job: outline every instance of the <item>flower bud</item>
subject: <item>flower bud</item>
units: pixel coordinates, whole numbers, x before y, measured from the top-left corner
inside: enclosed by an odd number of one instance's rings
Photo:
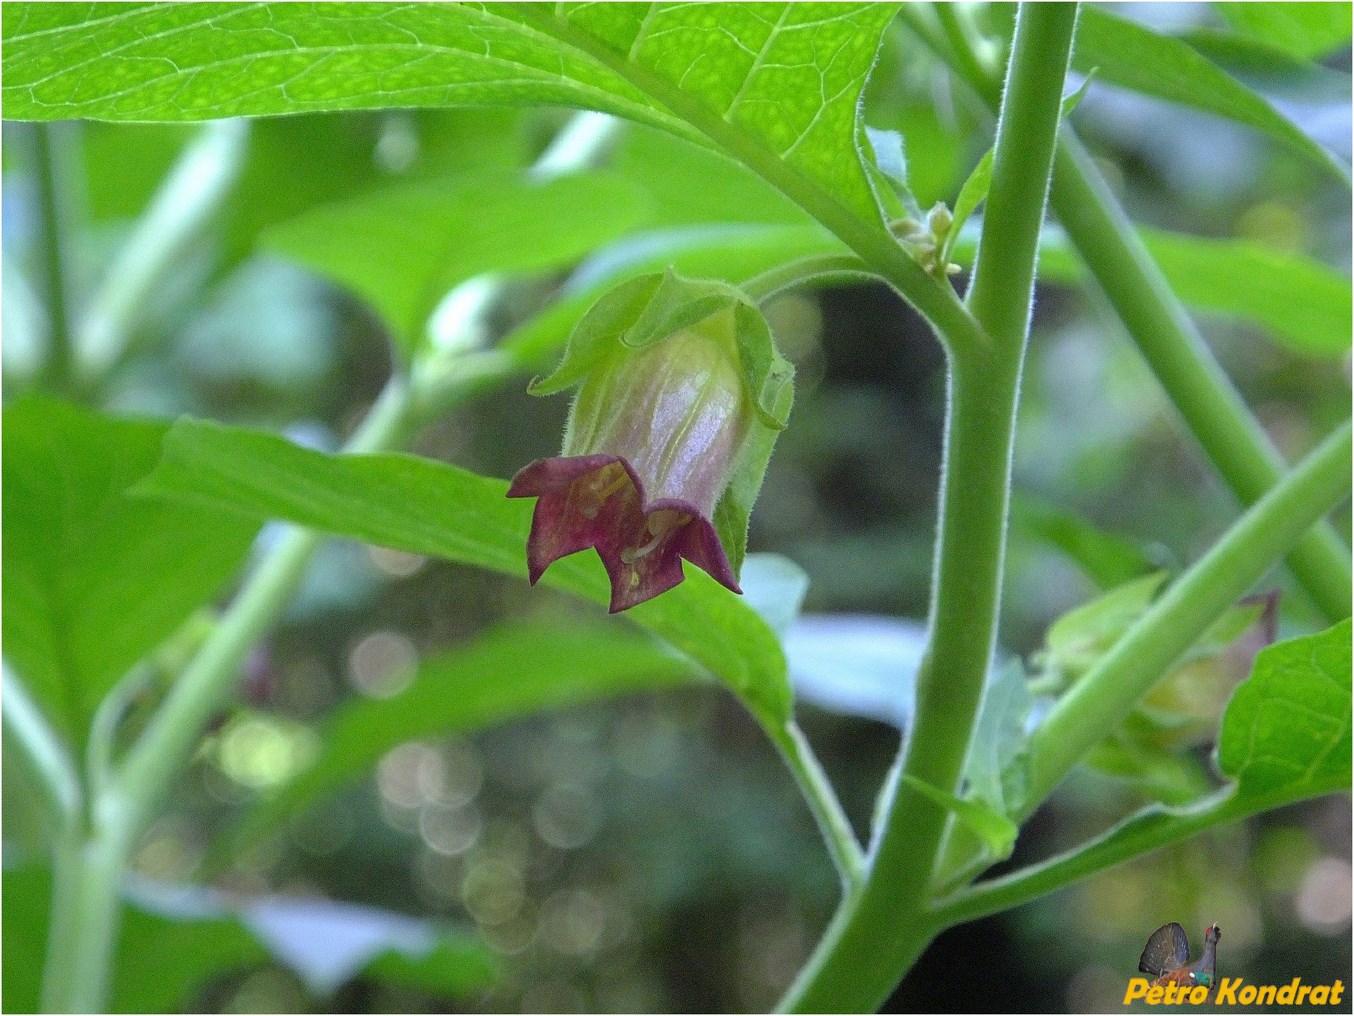
[[[776,355],[761,317],[748,318],[750,304],[720,284],[691,282],[671,275],[635,280],[604,298],[580,324],[556,373],[532,389],[545,394],[578,384],[560,456],[530,463],[513,478],[508,497],[537,497],[527,551],[529,577],[533,585],[553,561],[591,546],[596,548],[611,581],[611,612],[622,611],[672,588],[683,580],[682,559],[690,561],[735,593],[742,592],[714,520],[738,470],[754,470],[753,497],[781,419],[766,420],[760,400],[769,396],[782,415],[788,411],[789,366]],[[740,559],[750,499],[743,483],[742,531],[728,534]]]

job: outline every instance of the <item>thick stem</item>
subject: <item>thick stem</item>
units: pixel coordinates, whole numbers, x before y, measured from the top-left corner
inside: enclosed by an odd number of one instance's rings
[[[1059,143],[1051,199],[1052,209],[1174,406],[1218,472],[1243,505],[1251,505],[1284,475],[1286,464],[1211,353],[1191,318],[1142,244],[1134,228],[1071,131],[1064,131]],[[1301,538],[1286,561],[1306,593],[1331,622],[1350,615],[1351,568],[1349,552],[1332,526],[1323,522]],[[957,73],[981,104],[994,110],[998,94],[995,80],[983,70],[971,51],[956,54],[949,43],[961,40],[942,38],[909,6],[903,14],[916,35]]]
[[[1348,422],[1331,435],[1282,482],[1244,514],[1223,538],[1155,603],[1092,671],[1079,681],[1060,699],[1029,741],[1029,803],[1022,811],[1029,813],[1091,748],[1103,740],[1174,661],[1186,652],[1216,618],[1248,590],[1314,524],[1348,496],[1350,485],[1351,432]]]
[[[71,837],[57,847],[53,872],[54,884],[52,915],[42,989],[42,1011],[58,1013],[105,1012],[111,972],[111,954],[120,921],[120,886],[131,844],[122,831],[114,825],[100,825],[90,838]]]
[[[953,355],[930,642],[917,682],[915,719],[900,772],[951,795],[957,789],[993,650],[998,616],[1015,415],[1032,291],[1035,258],[1077,6],[1057,3],[1021,6],[997,142],[989,206],[972,294],[973,313],[994,344],[977,355]],[[885,791],[868,876],[858,893],[848,897],[785,1003],[796,1011],[859,1011],[876,1009],[930,939],[924,916],[948,812],[895,773]]]

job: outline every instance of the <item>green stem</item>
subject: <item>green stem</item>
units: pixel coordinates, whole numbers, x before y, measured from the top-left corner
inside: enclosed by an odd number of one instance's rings
[[[1029,800],[1022,812],[1029,813],[1091,748],[1103,740],[1169,667],[1202,635],[1211,623],[1253,585],[1304,533],[1348,495],[1350,488],[1351,429],[1348,421],[1309,455],[1291,474],[1247,511],[1215,546],[1163,594],[1100,662],[1063,696],[1040,725],[1028,744]]]
[[[55,135],[64,128],[62,124],[41,123],[32,125],[34,167],[38,194],[38,218],[37,243],[48,321],[48,346],[44,369],[45,381],[50,391],[65,392],[70,387],[74,362],[69,317],[68,267],[65,247],[69,212],[65,174],[70,169],[61,149],[61,138]]]
[[[979,884],[940,901],[930,915],[936,931],[1017,907],[1103,870],[1171,844],[1184,841],[1213,826],[1229,823],[1343,788],[1338,787],[1310,788],[1296,795],[1290,789],[1262,795],[1240,794],[1232,786],[1182,809],[1153,806],[1130,817],[1095,840],[1042,863]]]
[[[930,939],[924,913],[948,813],[897,773],[952,795],[957,789],[994,646],[999,607],[1015,415],[1032,292],[1034,264],[1076,13],[1075,4],[1021,5],[996,144],[988,212],[971,295],[973,314],[993,344],[976,355],[953,354],[930,643],[918,678],[915,718],[905,751],[885,791],[868,875],[859,892],[848,897],[784,1004],[798,1012],[875,1010]]]
[[[51,727],[25,686],[7,665],[0,672],[3,704],[0,714],[6,745],[18,748],[43,794],[45,807],[58,838],[64,831],[78,826],[82,817],[83,795],[76,768],[66,745]]]
[[[237,119],[207,124],[183,151],[109,267],[106,276],[95,291],[80,322],[77,345],[81,378],[87,384],[95,381],[128,354],[130,338],[155,290],[160,287],[228,195],[243,166],[249,133],[249,120]]]
[[[267,631],[296,589],[322,536],[309,530],[291,529],[276,545],[246,583],[197,655],[176,681],[119,768],[111,793],[121,802],[123,821],[140,830],[176,779],[206,723],[228,697],[236,674],[250,647]],[[343,450],[350,453],[368,453],[398,447],[405,437],[409,388],[401,378],[393,379]]]
[[[42,1011],[58,1013],[105,1012],[111,970],[111,954],[120,921],[120,886],[132,844],[119,824],[96,820],[94,834],[89,838],[71,837],[57,847],[53,873],[54,887],[51,927],[42,987]]]
[[[1286,470],[1285,462],[1212,355],[1185,308],[1149,254],[1087,153],[1068,129],[1059,141],[1051,198],[1052,210],[1176,409],[1226,483],[1243,505],[1251,505],[1279,480]],[[1349,552],[1332,526],[1325,522],[1303,536],[1286,560],[1305,592],[1331,622],[1350,616],[1351,567]],[[983,71],[971,52],[958,55],[909,5],[903,12],[911,30],[969,86],[980,105],[995,110],[998,93],[995,79]]]
[[[93,805],[94,813],[87,837],[74,829],[59,846],[54,874],[52,929],[44,974],[44,1004],[51,1012],[103,1011],[119,920],[119,886],[133,848],[165,794],[180,776],[206,723],[227,698],[249,647],[268,630],[296,588],[321,537],[307,530],[289,530],[249,579],[212,634],[175,683]],[[400,441],[405,433],[404,410],[409,400],[403,380],[394,380],[345,449],[353,452],[378,451]]]
[[[1073,136],[1066,136],[1058,152],[1052,197],[1054,212],[1184,420],[1242,505],[1251,505],[1278,482],[1286,471],[1286,464],[1210,352],[1203,339],[1104,184],[1092,160]],[[1350,615],[1351,573],[1349,552],[1328,524],[1302,536],[1287,559],[1297,579],[1331,622]]]
[[[844,894],[848,896],[856,890],[864,877],[865,867],[864,854],[831,784],[798,725],[791,721],[786,727],[783,736],[772,737],[795,778],[820,830],[841,880]]]
[[[773,267],[743,282],[739,288],[752,300],[763,303],[784,291],[809,282],[847,283],[876,282],[880,280],[880,276],[858,257],[847,254],[831,254],[805,257]]]

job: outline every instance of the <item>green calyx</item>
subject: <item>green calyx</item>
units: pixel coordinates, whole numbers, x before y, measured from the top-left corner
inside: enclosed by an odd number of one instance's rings
[[[579,322],[569,340],[561,362],[550,375],[531,381],[530,393],[545,396],[572,388],[611,358],[661,342],[686,331],[695,331],[723,345],[737,369],[749,403],[766,426],[779,431],[787,424],[792,399],[793,367],[776,349],[770,330],[758,307],[734,287],[720,281],[684,278],[670,269],[666,273],[640,276],[621,284],[600,299]]]
[[[740,439],[726,470],[727,481],[717,499],[712,520],[735,573],[739,573],[746,549],[748,521],[779,432],[787,425],[793,401],[793,366],[779,354],[768,326],[757,305],[731,285],[713,280],[687,279],[671,271],[628,279],[600,299],[578,323],[554,372],[529,384],[531,394],[552,395],[580,385],[564,444],[565,454],[577,454],[587,442],[579,431],[603,432],[606,414],[624,412],[625,389],[640,383],[636,375],[651,369],[659,348],[707,379],[727,378],[739,392]]]

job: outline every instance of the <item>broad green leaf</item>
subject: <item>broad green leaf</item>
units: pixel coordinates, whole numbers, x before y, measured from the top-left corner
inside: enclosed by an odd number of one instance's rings
[[[260,802],[243,822],[245,837],[276,826],[305,805],[364,774],[389,750],[409,740],[468,732],[548,710],[567,708],[622,694],[671,688],[695,682],[700,675],[688,662],[648,639],[622,628],[509,624],[494,630],[472,642],[423,660],[409,688],[387,699],[354,699],[338,707],[321,725],[319,755],[297,777]]]
[[[1064,614],[1051,625],[1046,636],[1045,647],[1039,659],[1045,671],[1073,679],[1084,673],[1104,655],[1145,611],[1167,578],[1167,573],[1158,571],[1129,581]]]
[[[1300,353],[1317,356],[1341,356],[1349,352],[1351,336],[1349,322],[1354,305],[1349,277],[1303,255],[1273,251],[1249,242],[1191,237],[1159,231],[1142,231],[1149,250],[1181,298],[1195,307],[1230,314],[1241,314],[1266,326],[1289,347]]]
[[[407,184],[371,193],[347,202],[313,209],[266,231],[262,246],[295,259],[354,291],[374,307],[393,336],[410,352],[419,344],[429,317],[441,298],[457,284],[484,272],[518,272],[554,268],[624,234],[641,220],[646,200],[640,189],[611,173],[584,173],[542,182],[523,173],[497,169],[472,171],[450,178]]]
[[[1351,4],[1347,2],[1223,2],[1213,4],[1213,8],[1237,31],[1258,41],[1278,47],[1300,58],[1316,58],[1340,48],[1347,48],[1351,37]]]
[[[1198,237],[1144,228],[1138,234],[1178,296],[1193,308],[1259,323],[1287,348],[1307,356],[1342,356],[1350,349],[1351,284],[1348,276],[1304,255],[1276,251],[1248,241]],[[1041,239],[1040,274],[1043,281],[1078,281],[1085,278],[1085,271],[1060,232],[1050,230]],[[954,258],[964,264],[972,263],[975,241],[967,234],[959,243]]]
[[[258,523],[210,507],[148,502],[126,494],[156,465],[168,424],[143,420],[114,419],[53,401],[29,399],[5,408],[3,453],[5,561],[3,587],[5,655],[58,729],[79,744],[94,708],[111,686],[222,588],[242,564]]]
[[[235,511],[253,519],[278,518],[330,533],[525,577],[525,548],[532,508],[528,502],[506,499],[506,482],[410,455],[329,455],[302,449],[275,435],[195,421],[179,421],[166,439],[164,458],[142,487],[143,492]],[[792,702],[783,653],[774,634],[753,610],[698,569],[691,568],[683,585],[627,612],[627,617],[656,633],[725,682],[764,724],[779,729],[790,719]],[[610,589],[595,554],[579,554],[553,564],[542,582],[606,605]]]
[[[621,133],[607,159],[607,168],[626,177],[647,192],[651,199],[647,225],[652,229],[714,223],[807,224],[812,221],[794,202],[737,161],[720,152],[686,142],[662,131],[636,125]]]
[[[1272,105],[1179,39],[1167,36],[1088,4],[1081,11],[1072,65],[1084,74],[1094,67],[1104,82],[1226,117],[1259,130],[1344,181],[1349,173],[1324,149]]]
[[[1238,782],[1244,793],[1292,792],[1302,796],[1351,785],[1351,623],[1348,619],[1322,633],[1277,644],[1258,654],[1251,677],[1236,690],[1224,716],[1218,750],[1218,763],[1225,774]]]
[[[739,147],[740,157],[785,166],[787,179],[807,180],[857,215],[871,219],[879,214],[855,146],[858,99],[883,31],[896,9],[890,3],[447,5],[269,3],[212,5],[15,5],[4,19],[4,100],[7,117],[21,119],[181,120],[341,109],[486,104],[555,104],[600,109],[698,139]]]

